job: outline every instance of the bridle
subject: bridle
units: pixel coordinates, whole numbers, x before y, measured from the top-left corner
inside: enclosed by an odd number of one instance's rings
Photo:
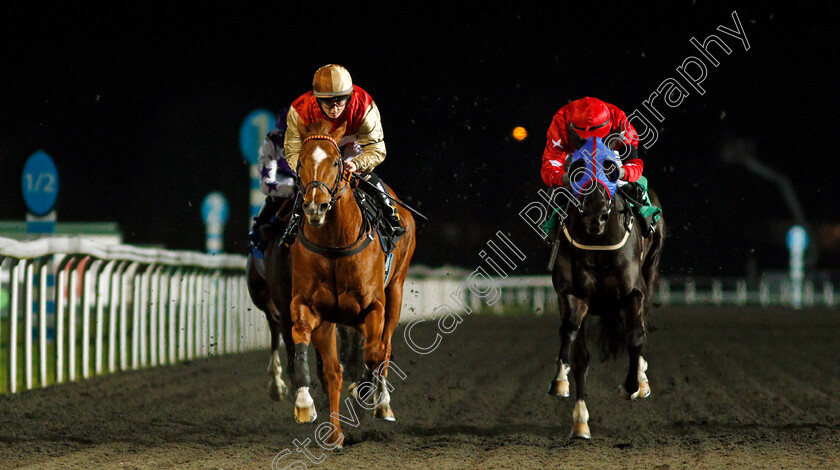
[[[561,229],[567,240],[573,247],[586,251],[613,251],[621,249],[627,243],[633,225],[634,217],[630,213],[629,206],[620,212],[624,217],[623,226],[625,230],[623,238],[618,243],[607,245],[592,245],[582,244],[576,241],[569,232],[564,222]],[[616,204],[615,201],[617,194],[613,195],[604,187],[607,194],[608,200],[606,212],[609,216]],[[585,199],[598,189],[586,192],[586,193],[579,197],[580,203],[577,208],[580,214],[583,214]],[[594,179],[590,184],[597,185],[599,181]]]
[[[303,230],[299,230],[298,239],[304,248],[314,253],[330,258],[340,258],[352,256],[361,252],[373,241],[373,228],[366,218],[362,216],[362,225],[357,239],[348,245],[340,246],[329,246],[319,244],[307,238]],[[313,180],[305,185],[301,184],[299,175],[300,165],[300,159],[298,160],[295,183],[300,195],[304,195],[311,189],[318,189],[327,193],[330,197],[327,209],[328,212],[337,201],[341,195],[351,184],[351,180],[355,176],[344,177],[344,160],[339,155],[334,166],[340,167],[331,187],[319,180]],[[336,140],[329,135],[317,134],[303,138],[302,144],[315,140],[326,140],[332,143],[338,151]],[[301,196],[298,201],[303,201]]]
[[[326,192],[330,198],[328,204],[327,210],[330,210],[341,195],[347,188],[350,184],[340,184],[344,182],[350,183],[348,178],[343,178],[344,174],[344,162],[340,155],[340,151],[337,143],[333,137],[323,134],[315,134],[307,137],[303,139],[302,144],[303,145],[310,141],[317,140],[325,140],[331,142],[339,152],[339,156],[336,160],[333,166],[339,167],[336,177],[331,186],[319,180],[313,180],[302,186],[300,179],[300,170],[301,160],[299,159],[297,164],[295,184],[301,194],[305,195],[310,189],[317,189]]]

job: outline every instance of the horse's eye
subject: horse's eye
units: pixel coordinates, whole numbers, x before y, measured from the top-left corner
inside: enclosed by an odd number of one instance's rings
[[[339,166],[341,162],[340,159],[336,159],[334,162],[334,167],[338,167]]]

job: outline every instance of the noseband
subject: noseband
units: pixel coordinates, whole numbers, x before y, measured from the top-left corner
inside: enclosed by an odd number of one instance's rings
[[[330,197],[327,210],[330,210],[341,195],[349,185],[341,185],[342,179],[344,172],[344,161],[340,156],[340,150],[339,155],[334,166],[339,166],[339,170],[331,187],[319,180],[312,180],[302,187],[299,175],[301,162],[299,158],[296,170],[298,176],[296,179],[296,185],[301,194],[304,195],[311,189],[318,189],[327,193]],[[303,139],[302,144],[303,145],[310,141],[317,140],[325,140],[330,142],[335,146],[336,150],[339,150],[337,142],[330,135],[316,134],[307,137]]]

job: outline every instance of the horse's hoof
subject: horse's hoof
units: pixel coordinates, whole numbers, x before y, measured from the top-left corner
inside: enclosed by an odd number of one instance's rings
[[[639,398],[647,398],[650,396],[651,392],[650,385],[649,387],[649,382],[641,382],[639,385]]]
[[[568,381],[558,381],[554,380],[551,384],[548,390],[547,394],[554,397],[565,398],[570,396],[570,385]]]
[[[623,399],[632,401],[638,398],[647,398],[650,393],[650,386],[646,387],[647,391],[647,395],[642,395],[642,384],[639,384],[639,388],[635,392],[631,393],[624,389],[624,385],[618,385],[618,393]]]
[[[352,382],[348,387],[348,393],[350,397],[354,399],[358,399],[358,386],[357,382]]]
[[[271,379],[268,385],[268,392],[269,398],[273,401],[282,401],[288,395],[289,391],[284,382],[276,383],[274,379]]]
[[[295,419],[297,423],[310,423],[315,421],[317,417],[317,413],[314,405],[310,405],[312,406],[300,408],[296,406],[295,409]]]
[[[571,439],[584,439],[588,440],[591,439],[590,431],[589,427],[587,423],[574,423],[574,426],[570,436]]]
[[[395,422],[396,420],[394,413],[389,405],[387,405],[380,407],[376,408],[374,415],[376,419],[378,419],[390,422]]]
[[[336,443],[327,443],[326,446],[329,450],[334,451],[339,451],[343,449],[344,436],[342,432],[339,437]]]

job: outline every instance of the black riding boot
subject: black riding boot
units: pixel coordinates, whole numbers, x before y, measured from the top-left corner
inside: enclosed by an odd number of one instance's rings
[[[402,226],[397,208],[390,197],[387,189],[378,176],[373,173],[369,173],[363,176],[364,181],[371,185],[371,187],[368,192],[375,198],[382,212],[388,226],[395,241],[401,237],[407,230]]]
[[[260,208],[257,215],[253,218],[253,222],[249,234],[249,243],[252,253],[256,250],[260,254],[264,254],[267,246],[267,242],[262,234],[261,228],[272,221],[284,199],[268,196],[263,203]]]
[[[654,232],[655,228],[652,215],[644,216],[641,210],[646,206],[649,205],[645,192],[641,185],[634,183],[629,183],[623,187],[623,188],[632,201],[632,210],[640,225],[641,232],[643,237],[647,238]]]

